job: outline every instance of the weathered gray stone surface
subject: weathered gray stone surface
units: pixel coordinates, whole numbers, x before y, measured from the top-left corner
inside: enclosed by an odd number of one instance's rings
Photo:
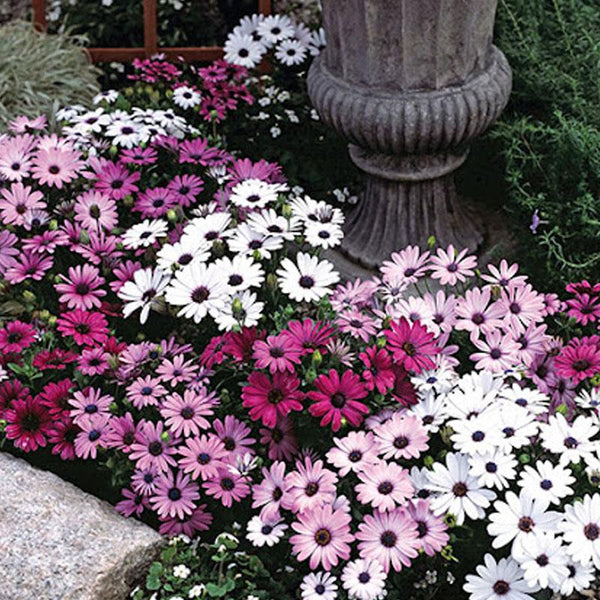
[[[152,529],[137,521],[120,517],[108,503],[101,501],[50,473],[33,468],[24,461],[0,452],[0,572],[2,576],[0,587],[0,600],[120,600],[127,597],[131,582],[136,579],[153,559],[162,544],[161,537]]]

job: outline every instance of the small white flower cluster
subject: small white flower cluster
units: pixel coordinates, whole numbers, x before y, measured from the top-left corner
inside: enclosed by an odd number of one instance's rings
[[[171,136],[181,139],[187,134],[198,134],[197,130],[189,125],[184,118],[175,114],[171,109],[161,110],[134,108],[129,112],[118,110],[107,112],[101,105],[93,110],[89,110],[79,104],[57,110],[56,120],[63,123],[61,134],[69,140],[75,148],[86,149],[92,156],[98,150],[110,145],[130,149],[149,142],[160,136]],[[103,101],[110,104],[116,100],[118,93],[113,91],[107,91],[94,98],[96,104]]]
[[[301,23],[295,23],[286,15],[252,15],[241,20],[239,24],[228,37],[224,46],[225,58],[228,62],[250,68],[258,66],[267,52],[272,51],[278,61],[287,66],[294,66],[301,65],[309,55],[317,56],[325,46],[325,37],[324,30],[312,31]]]
[[[314,248],[328,248],[339,244],[342,238],[343,213],[339,210],[307,197],[291,198],[286,215],[276,209],[281,194],[287,192],[287,185],[248,178],[231,188],[229,202],[235,209],[252,210],[242,222],[237,222],[229,212],[218,212],[215,204],[185,224],[182,235],[176,243],[164,243],[156,253],[156,267],[137,270],[117,293],[124,302],[123,313],[127,316],[140,309],[140,323],[145,323],[151,310],[163,310],[165,302],[179,309],[178,315],[200,323],[207,315],[213,318],[221,330],[230,330],[236,327],[257,325],[263,314],[264,304],[258,297],[265,282],[267,270],[264,263],[272,262],[277,252],[285,249],[286,243],[299,242]],[[284,294],[295,301],[318,302],[340,278],[332,264],[306,252],[299,252],[294,259],[285,257],[275,262],[277,281]],[[129,229],[123,236],[123,244],[130,249],[147,248],[166,237],[169,222],[161,219],[147,219]]]
[[[588,494],[576,500],[574,494],[600,473],[600,420],[588,393],[577,399],[578,413],[570,422],[560,412],[542,420],[548,413],[549,398],[536,390],[525,387],[511,375],[483,373],[468,374],[457,380],[450,369],[444,368],[438,371],[426,372],[413,379],[421,401],[409,409],[419,416],[430,433],[439,432],[453,446],[443,463],[434,463],[431,469],[412,468],[411,477],[414,487],[428,498],[433,512],[438,515],[452,514],[460,526],[468,521],[486,519],[492,548],[497,551],[510,546],[510,557],[498,559],[491,553],[486,555],[476,574],[468,576],[464,589],[472,600],[501,597],[513,600],[527,600],[542,588],[566,595],[587,589],[594,578],[594,569],[600,569],[600,493]]]

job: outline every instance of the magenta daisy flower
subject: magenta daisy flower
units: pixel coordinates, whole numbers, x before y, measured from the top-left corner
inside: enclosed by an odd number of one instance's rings
[[[168,471],[170,467],[175,467],[177,462],[174,456],[177,452],[175,445],[177,440],[168,440],[168,436],[163,435],[164,427],[162,421],[155,424],[151,422],[146,422],[142,430],[137,433],[135,442],[131,447],[130,459],[136,462],[137,469],[145,469],[153,466],[163,473]]]
[[[245,424],[231,415],[226,415],[223,421],[216,419],[213,423],[213,427],[219,438],[223,443],[225,448],[228,452],[231,459],[237,456],[242,456],[247,453],[254,454],[252,447],[256,440],[249,436],[252,430]]]
[[[418,538],[420,544],[420,548],[429,556],[433,556],[438,553],[448,544],[449,536],[446,532],[447,526],[443,519],[434,515],[429,508],[429,503],[425,500],[419,499],[415,503],[410,502],[407,508],[408,513],[417,526]]]
[[[400,571],[403,566],[407,567],[411,566],[411,560],[417,557],[420,543],[417,525],[404,508],[400,508],[389,512],[383,512],[376,511],[371,515],[365,515],[363,522],[359,526],[359,530],[356,534],[356,539],[361,540],[358,545],[360,558],[373,559],[378,561],[387,573],[391,567],[396,571]]]
[[[279,514],[281,503],[286,487],[285,476],[286,466],[285,462],[275,461],[269,469],[265,468],[262,469],[263,481],[259,484],[255,484],[252,489],[253,497],[252,508],[261,508],[260,517],[265,520],[275,519]]]
[[[193,479],[201,478],[204,481],[212,479],[218,476],[219,470],[225,466],[224,461],[227,459],[228,453],[224,446],[223,442],[216,436],[212,434],[187,439],[184,445],[180,446],[178,450],[182,458],[179,461],[179,465],[185,473],[190,473]]]
[[[138,517],[143,513],[144,509],[150,508],[150,504],[147,497],[137,492],[132,491],[127,488],[123,488],[121,492],[124,499],[119,502],[115,505],[115,509],[121,514],[126,517],[134,515]]]
[[[139,194],[134,206],[134,210],[141,213],[143,217],[156,218],[166,215],[169,209],[176,205],[176,199],[175,194],[168,189],[163,187],[148,189],[144,192]]]
[[[131,452],[132,445],[135,443],[136,435],[143,424],[143,420],[138,427],[133,419],[131,413],[127,412],[123,417],[112,417],[109,422],[109,429],[106,438],[106,448],[116,448],[127,454]]]
[[[180,163],[186,163],[199,164],[203,166],[212,166],[222,164],[228,160],[228,155],[223,151],[216,148],[209,147],[208,139],[198,138],[191,140],[186,140],[180,146]]]
[[[96,459],[98,448],[104,448],[108,429],[108,419],[106,415],[102,414],[92,414],[81,419],[78,424],[81,430],[75,439],[74,443],[76,456],[83,459]]]
[[[118,225],[118,215],[115,201],[104,195],[95,191],[89,190],[77,197],[74,207],[74,218],[83,228],[95,230],[102,229],[110,230],[114,228]]]
[[[272,460],[291,460],[298,452],[298,444],[294,433],[294,429],[292,421],[289,417],[279,419],[274,428],[263,428],[259,430],[261,436],[260,441],[261,445],[268,446],[268,457]]]
[[[79,173],[83,166],[80,152],[66,146],[64,147],[54,147],[40,148],[36,153],[33,160],[33,165],[31,173],[33,178],[37,180],[39,184],[45,184],[51,187],[62,189],[64,183],[69,183],[78,177]]]
[[[104,278],[100,276],[99,271],[96,267],[87,264],[82,266],[69,267],[68,272],[68,276],[60,275],[64,283],[57,284],[53,287],[61,294],[58,301],[67,303],[67,306],[72,309],[85,309],[90,310],[95,307],[99,308],[102,304],[101,298],[107,293],[102,287],[105,282]]]
[[[81,345],[92,345],[105,342],[108,337],[107,321],[103,314],[96,312],[89,312],[77,309],[63,315],[57,319],[57,330],[65,336],[69,336],[74,338],[76,344]]]
[[[212,496],[221,502],[225,507],[230,508],[235,500],[237,503],[250,494],[250,488],[243,477],[232,472],[228,469],[218,469],[218,473],[216,477],[203,483],[203,487],[208,495]]]
[[[282,334],[267,337],[266,341],[261,340],[257,340],[254,345],[253,357],[256,361],[256,367],[260,369],[269,368],[271,373],[287,371],[294,373],[294,364],[300,363],[300,348],[286,334]]]
[[[365,387],[370,391],[377,389],[378,393],[385,394],[394,386],[395,375],[392,366],[392,360],[386,349],[380,349],[376,346],[371,346],[364,351],[366,352],[361,352],[359,356],[365,367],[362,377],[365,382]]]
[[[411,459],[418,458],[422,453],[428,449],[428,445],[429,437],[426,430],[423,426],[420,418],[416,416],[408,414],[396,413],[393,417],[381,425],[374,428],[374,432],[377,438],[380,453],[384,459],[388,460],[392,458],[397,459]]]
[[[46,273],[53,265],[53,260],[52,256],[45,256],[36,252],[25,250],[6,271],[4,276],[7,281],[13,285],[29,279],[39,281],[44,277]]]
[[[25,452],[31,452],[47,445],[47,436],[53,427],[49,411],[40,403],[29,396],[23,400],[16,399],[12,401],[10,407],[4,411],[3,418],[7,422],[5,432],[7,439],[12,440],[14,445]]]
[[[204,181],[195,175],[177,175],[171,180],[167,186],[167,189],[173,194],[177,204],[184,207],[188,207],[196,202],[196,197],[200,194],[204,187]]]
[[[380,511],[392,511],[398,506],[406,505],[408,499],[413,495],[414,491],[408,472],[397,465],[393,463],[380,462],[372,467],[363,471],[359,475],[360,483],[355,486],[358,500],[363,504],[370,504]]]
[[[318,391],[309,391],[308,396],[314,403],[308,409],[313,416],[322,417],[320,425],[325,426],[331,423],[333,431],[338,431],[344,419],[354,426],[358,426],[362,420],[362,415],[369,412],[368,406],[358,401],[368,395],[368,390],[357,375],[350,370],[345,371],[340,378],[339,374],[332,368],[327,375],[320,375],[314,383]]]
[[[140,147],[129,149],[123,149],[121,152],[120,159],[123,164],[148,165],[155,163],[158,155],[155,149],[151,147],[144,148]]]
[[[336,566],[340,559],[345,560],[349,558],[351,549],[350,544],[355,539],[350,530],[351,516],[341,509],[333,510],[332,505],[323,505],[299,514],[296,522],[292,523],[292,527],[297,533],[290,538],[290,542],[293,546],[292,550],[300,562],[309,559],[310,569],[315,570],[320,564],[327,571]]]
[[[69,400],[69,404],[72,408],[69,414],[77,425],[81,420],[95,414],[107,416],[110,414],[110,406],[114,400],[113,396],[102,395],[102,390],[96,389],[90,387],[82,391],[77,391],[73,393],[73,398]]]
[[[295,513],[302,512],[310,508],[326,503],[332,503],[335,499],[337,491],[336,486],[338,479],[336,474],[332,471],[324,468],[323,461],[319,460],[313,463],[311,459],[307,457],[303,462],[297,461],[295,465],[296,469],[288,474],[285,479],[286,493],[282,500],[282,506]]]
[[[142,175],[138,172],[131,173],[124,166],[107,161],[97,173],[97,180],[95,186],[96,190],[114,200],[119,200],[125,198],[125,196],[136,193],[140,190],[136,184]]]
[[[179,393],[174,393],[168,396],[163,402],[160,408],[160,414],[165,420],[166,425],[175,436],[182,435],[186,437],[199,434],[201,430],[205,430],[210,427],[210,423],[205,417],[213,414],[213,408],[216,402],[214,394],[210,395],[202,393],[198,394],[191,390],[185,390],[182,397]]]
[[[10,188],[0,189],[0,218],[5,225],[9,225],[24,226],[26,215],[36,210],[40,210],[46,208],[46,203],[43,199],[43,195],[39,190],[32,191],[31,187],[18,182],[11,184]]]
[[[103,374],[105,372],[109,369],[109,363],[110,355],[101,348],[99,346],[98,348],[84,349],[81,354],[78,360],[78,370],[83,373],[90,376]]]
[[[555,368],[558,374],[566,378],[570,378],[576,384],[589,378],[600,372],[600,337],[597,342],[592,338],[587,338],[587,341],[581,340],[576,344],[571,343],[562,349],[559,355],[555,358],[554,363]]]
[[[62,418],[65,413],[70,410],[69,400],[71,397],[71,391],[74,385],[72,381],[68,379],[63,379],[62,381],[47,383],[37,397],[37,399],[41,405],[48,409],[50,415],[53,419]]]
[[[327,454],[327,460],[338,469],[340,477],[345,477],[350,471],[357,473],[363,470],[370,470],[375,464],[379,462],[378,451],[378,447],[374,435],[370,432],[349,432],[345,438],[334,438],[335,447],[330,450]]]
[[[48,433],[48,440],[52,447],[52,454],[57,455],[63,460],[75,460],[75,447],[74,442],[81,429],[68,418],[61,421],[54,421],[52,427]]]
[[[144,469],[136,469],[131,478],[132,489],[136,492],[146,496],[152,495],[155,491],[158,484],[160,474],[158,470],[152,467]]]
[[[441,351],[434,340],[434,335],[418,322],[411,323],[403,318],[398,321],[391,321],[391,329],[385,332],[389,348],[395,360],[407,371],[413,371],[417,374],[424,370],[432,369],[436,366],[432,358]]]
[[[458,282],[464,282],[467,278],[471,277],[475,274],[473,269],[477,267],[477,261],[476,257],[471,255],[467,256],[468,249],[463,249],[457,254],[453,245],[449,245],[447,249],[438,249],[436,255],[430,259],[431,267],[431,278],[439,280],[442,285],[447,285],[454,286]]]
[[[294,375],[275,371],[271,379],[264,373],[255,371],[250,374],[247,385],[243,388],[242,393],[243,406],[249,409],[249,413],[252,420],[261,420],[267,427],[274,427],[278,419],[286,416],[293,410],[299,411],[303,409],[302,402],[305,394],[298,390],[300,383],[299,379]]]
[[[156,488],[153,494],[150,498],[150,502],[154,510],[162,517],[175,517],[182,518],[186,515],[191,515],[195,507],[195,503],[200,497],[197,484],[191,482],[189,477],[178,471],[175,476],[170,470],[159,475]]]
[[[30,346],[35,341],[35,329],[31,324],[24,323],[19,320],[15,320],[6,324],[4,328],[0,329],[0,351],[7,353],[19,353]]]
[[[292,321],[288,323],[287,329],[282,332],[282,335],[288,338],[296,348],[301,348],[301,355],[312,354],[316,349],[322,353],[326,352],[326,346],[332,337],[334,330],[330,325],[323,325],[320,321],[314,322],[308,318],[303,321]]]
[[[169,517],[161,519],[161,524],[159,530],[159,534],[168,536],[185,535],[192,539],[196,533],[208,530],[212,523],[212,515],[206,511],[206,505],[201,505],[194,510],[191,515],[186,515],[181,520],[177,517],[173,518]]]
[[[127,387],[126,397],[132,403],[135,408],[141,409],[147,406],[156,406],[162,401],[162,397],[168,394],[167,390],[161,383],[160,379],[148,375],[144,377],[139,377]]]

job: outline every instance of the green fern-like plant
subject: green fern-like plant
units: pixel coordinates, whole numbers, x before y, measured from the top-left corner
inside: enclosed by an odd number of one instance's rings
[[[30,23],[17,21],[9,23],[0,27],[0,131],[12,119],[20,115],[35,116],[52,111],[56,105],[89,104],[94,95],[99,92],[98,73],[97,69],[91,65],[82,47],[83,39],[64,34],[52,35],[37,32]]]

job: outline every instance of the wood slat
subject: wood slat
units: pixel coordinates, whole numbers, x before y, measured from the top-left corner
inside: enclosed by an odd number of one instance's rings
[[[33,20],[34,26],[38,29],[43,31],[46,27],[46,0],[33,0],[32,4]]]
[[[149,57],[157,52],[158,45],[157,36],[157,0],[144,0],[143,4],[144,6],[143,12],[144,26],[144,45],[146,57]]]

